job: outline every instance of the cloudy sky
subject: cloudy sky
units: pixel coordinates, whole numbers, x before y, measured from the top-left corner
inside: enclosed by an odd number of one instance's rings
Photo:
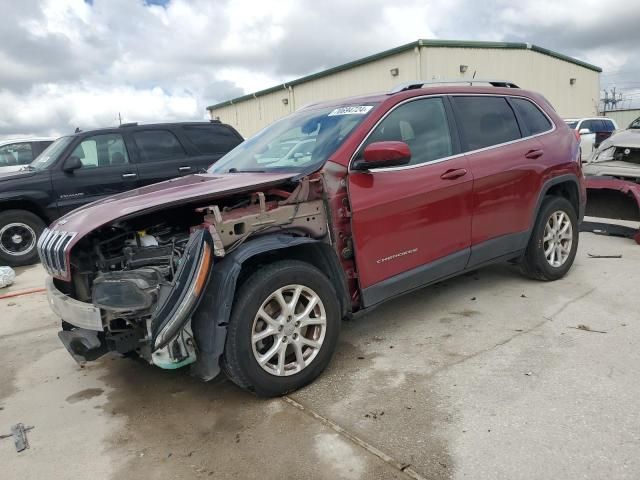
[[[520,41],[531,42],[603,67],[602,88],[615,86],[625,94],[626,104],[640,104],[640,1],[588,0],[560,2],[556,0],[394,0],[199,0],[0,0],[0,12],[4,18],[0,36],[0,137],[34,134],[64,134],[79,126],[84,129],[117,124],[119,112],[125,121],[148,121],[204,119],[205,106],[422,38]]]

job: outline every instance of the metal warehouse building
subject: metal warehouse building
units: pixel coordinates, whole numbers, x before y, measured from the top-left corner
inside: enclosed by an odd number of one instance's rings
[[[562,117],[592,116],[598,114],[600,68],[556,52],[527,43],[427,40],[419,40],[414,42],[267,89],[207,107],[212,119],[219,119],[234,126],[245,136],[249,136],[270,123],[309,103],[358,95],[387,91],[399,83],[415,80],[465,80],[474,78],[512,81],[523,88],[539,91],[550,100]]]

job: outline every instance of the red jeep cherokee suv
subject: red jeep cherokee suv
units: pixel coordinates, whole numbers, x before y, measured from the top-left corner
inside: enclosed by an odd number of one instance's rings
[[[423,82],[401,86],[386,94],[312,105],[274,123],[234,149],[203,173],[140,188],[87,205],[63,217],[45,231],[37,246],[48,274],[47,287],[51,307],[63,319],[59,337],[77,362],[93,360],[108,352],[135,353],[163,369],[191,365],[192,373],[207,381],[223,370],[237,384],[262,396],[280,395],[309,383],[325,369],[335,348],[342,319],[411,290],[499,261],[518,261],[525,275],[542,280],[556,280],[565,275],[573,263],[578,243],[578,224],[584,212],[585,196],[578,141],[544,98],[505,82],[487,82],[488,86],[427,85]]]

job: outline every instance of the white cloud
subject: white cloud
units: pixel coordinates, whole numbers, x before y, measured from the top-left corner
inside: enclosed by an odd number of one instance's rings
[[[385,0],[213,0],[169,0],[166,5],[149,5],[143,0],[28,0],[15,2],[3,1],[4,24],[0,32],[0,137],[9,134],[67,132],[79,126],[83,129],[114,124],[119,111],[127,121],[151,121],[200,119],[205,116],[205,106],[421,38],[435,38],[526,41],[550,48],[623,73],[615,77],[603,77],[604,84],[611,79],[621,83],[635,79],[624,72],[638,69],[637,26],[640,21],[640,5],[619,1],[602,2],[594,0],[567,2],[531,0],[514,4],[511,0],[397,0],[391,4]],[[611,11],[625,12],[623,16],[610,16]]]

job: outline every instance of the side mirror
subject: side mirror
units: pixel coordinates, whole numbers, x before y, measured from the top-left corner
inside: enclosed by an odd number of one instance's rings
[[[65,160],[63,167],[63,171],[67,173],[69,173],[81,168],[82,168],[82,163],[79,157],[75,156],[71,156]]]
[[[591,134],[592,132],[587,128],[582,128],[579,130],[579,134],[582,135],[587,134]]]
[[[400,166],[408,164],[411,158],[411,152],[409,147],[406,143],[399,141],[382,141],[369,144],[364,150],[362,157],[354,162],[351,169],[358,170],[366,170],[385,167]]]

